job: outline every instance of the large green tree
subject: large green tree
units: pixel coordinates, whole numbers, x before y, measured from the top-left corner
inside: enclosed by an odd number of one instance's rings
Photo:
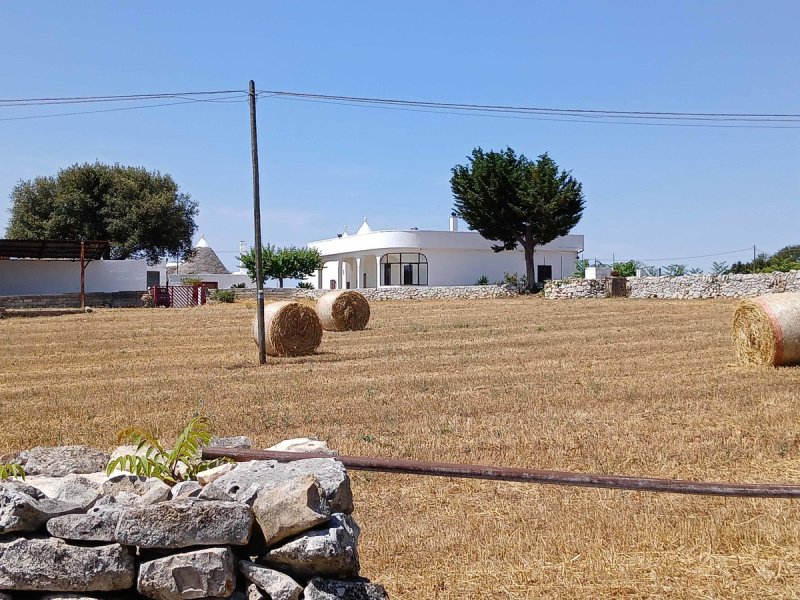
[[[322,259],[318,249],[292,246],[284,248],[278,248],[269,244],[262,248],[262,284],[268,279],[278,279],[279,287],[283,288],[284,279],[301,279],[313,273],[322,266]],[[256,281],[256,268],[255,248],[238,257],[252,281]]]
[[[197,205],[188,194],[182,193],[170,175],[137,167],[86,163],[74,165],[62,170],[55,176],[38,177],[32,180],[19,182],[11,192],[11,216],[5,236],[14,239],[29,239],[106,240],[111,242],[111,259],[146,258],[152,263],[167,255],[184,255],[191,250],[193,236],[196,230]]]
[[[528,288],[534,289],[534,249],[566,234],[580,221],[584,207],[582,185],[567,171],[559,171],[557,164],[545,153],[533,162],[520,153],[518,157],[510,147],[501,152],[485,152],[480,148],[475,148],[466,165],[457,165],[452,169],[451,186],[455,202],[455,213],[484,237],[499,243],[492,246],[495,252],[515,249],[520,245],[524,251]]]

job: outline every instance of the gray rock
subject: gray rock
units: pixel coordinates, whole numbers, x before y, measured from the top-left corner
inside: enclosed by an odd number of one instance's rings
[[[49,447],[37,447],[19,453],[17,457],[19,461],[24,467],[27,475],[45,475],[53,477],[62,477],[71,473],[87,474],[102,471],[105,467],[110,456],[106,453],[79,445],[71,446]]]
[[[116,538],[121,544],[151,548],[173,549],[194,546],[245,545],[249,541],[254,519],[250,508],[246,505],[238,502],[206,501],[193,498],[182,498],[145,507],[127,509],[123,511],[117,526]]]
[[[82,475],[72,474],[62,477],[38,476],[27,477],[26,482],[33,486],[50,498],[80,506],[81,510],[85,511],[92,507],[100,497],[98,486],[96,482]]]
[[[235,561],[233,553],[229,548],[210,548],[197,551],[174,555],[147,562],[141,564],[137,584],[139,593],[157,600],[186,600],[210,597],[227,597],[233,594],[236,584]]]
[[[42,499],[48,497],[42,491],[26,482],[18,479],[9,479],[0,482],[0,489],[4,487],[15,490],[32,497],[35,499]]]
[[[357,545],[360,529],[350,516],[342,514],[333,514],[327,527],[310,531],[267,553],[264,558],[264,563],[269,566],[288,571],[301,577],[323,576],[334,577],[350,577],[357,576],[360,568],[357,550]]]
[[[310,581],[304,592],[304,600],[388,600],[388,596],[383,586],[363,581],[346,581],[316,578]]]
[[[266,594],[254,584],[251,583],[247,585],[246,592],[247,600],[270,600]]]
[[[177,498],[197,495],[201,491],[202,487],[197,481],[191,480],[180,482],[173,486],[171,490],[171,498]],[[226,497],[225,499],[230,499],[230,497]]]
[[[93,547],[75,546],[56,538],[32,538],[11,538],[7,541],[0,541],[0,588],[19,590],[63,591],[72,592],[123,590],[134,585],[134,562],[133,549],[114,544]]]
[[[95,507],[85,514],[77,514],[61,516],[50,519],[47,524],[47,532],[55,537],[69,540],[103,542],[116,542],[116,529],[121,513],[121,509],[117,510],[106,508],[99,508]]]
[[[220,491],[241,502],[252,504],[262,489],[268,489],[295,477],[309,474],[314,476],[319,483],[330,505],[332,512],[340,512],[348,514],[353,511],[353,503],[349,477],[343,465],[333,459],[314,458],[282,463],[275,461],[253,461],[242,463],[234,470],[206,486],[200,494],[201,498],[217,497]]]
[[[142,506],[154,504],[168,500],[171,494],[171,487],[159,479],[151,477],[149,478],[123,474],[119,474],[108,479],[100,488],[102,494],[106,497],[110,496],[117,499],[117,503],[131,506],[135,505]]]
[[[71,593],[48,593],[40,596],[38,600],[100,600],[99,596],[88,596],[83,594]]]
[[[61,515],[80,512],[81,507],[45,497],[38,500],[18,490],[17,486],[9,486],[5,484],[0,484],[0,534],[16,532],[35,532],[42,528],[51,518]]]
[[[287,575],[278,571],[244,560],[239,562],[239,569],[244,576],[261,590],[263,590],[271,600],[298,600],[303,589],[296,581]]]
[[[231,437],[213,437],[208,447],[224,447],[246,449],[252,448],[252,443],[250,438],[246,436],[235,436]]]
[[[311,474],[287,480],[273,487],[261,490],[252,507],[255,518],[263,534],[265,546],[269,547],[292,536],[311,529],[327,521],[331,513],[328,503],[316,479]]]

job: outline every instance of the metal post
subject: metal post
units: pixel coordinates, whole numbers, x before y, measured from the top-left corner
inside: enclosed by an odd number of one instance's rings
[[[260,204],[259,174],[257,139],[256,110],[256,97],[254,80],[250,80],[249,87],[250,120],[251,128],[251,145],[253,180],[254,235],[255,239],[255,267],[257,298],[257,326],[259,354],[259,364],[266,364],[266,346],[264,312],[264,295],[262,273],[262,250]]]
[[[85,244],[84,240],[81,240],[80,245],[80,307],[85,310]]]

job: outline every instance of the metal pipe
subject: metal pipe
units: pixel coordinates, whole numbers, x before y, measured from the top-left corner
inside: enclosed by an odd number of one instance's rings
[[[770,484],[747,484],[682,480],[644,477],[620,476],[489,466],[404,460],[309,453],[238,449],[221,447],[207,447],[202,450],[203,459],[227,457],[237,461],[272,460],[287,462],[312,458],[333,458],[349,469],[402,474],[436,476],[573,486],[653,492],[753,498],[800,498],[800,485]]]

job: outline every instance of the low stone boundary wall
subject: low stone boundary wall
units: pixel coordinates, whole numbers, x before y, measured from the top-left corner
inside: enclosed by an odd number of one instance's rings
[[[404,286],[380,288],[368,288],[351,290],[361,292],[369,301],[400,300],[454,300],[511,297],[519,294],[512,286],[504,285],[487,285],[485,286]],[[315,299],[332,290],[311,290],[300,288],[265,288],[265,301],[271,301],[300,298]],[[237,298],[255,299],[256,289],[234,289]]]
[[[348,474],[342,464],[332,458],[313,458],[286,463],[263,461],[225,464],[197,474],[197,480],[170,485],[157,478],[138,477],[124,472],[108,477],[104,473],[111,456],[79,445],[53,448],[36,448],[19,453],[13,460],[25,467],[26,478],[0,480],[0,600],[14,600],[35,597],[41,600],[76,598],[83,600],[147,597],[157,600],[188,600],[198,598],[234,598],[238,600],[321,600],[337,598],[387,600],[384,588],[359,577],[358,539],[361,531],[353,518],[353,501]]]
[[[732,274],[728,275],[690,275],[671,277],[627,277],[628,298],[690,299],[733,298],[753,297],[765,294],[788,292],[800,292],[800,271],[791,271],[787,273]],[[544,297],[548,299],[589,298],[605,298],[605,280],[567,279],[547,282],[544,289]]]
[[[0,307],[11,308],[72,308],[80,306],[80,293],[66,293],[65,294],[43,295],[0,296]],[[98,292],[90,292],[85,294],[86,306],[99,307],[129,308],[142,306],[141,296],[146,292],[142,291]]]

